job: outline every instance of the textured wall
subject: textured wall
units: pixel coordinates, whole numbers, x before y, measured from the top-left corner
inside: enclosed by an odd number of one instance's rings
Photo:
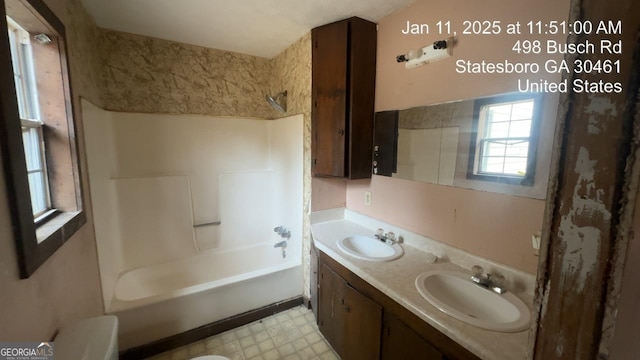
[[[59,327],[78,319],[102,314],[102,305],[95,240],[91,219],[28,279],[19,280],[17,261],[6,193],[4,177],[0,175],[0,289],[0,338],[4,341],[38,341],[50,339]],[[97,104],[102,104],[100,71],[95,40],[99,32],[95,25],[80,4],[80,0],[44,0],[66,25],[74,102],[79,135],[83,133],[79,114],[79,96],[84,97]],[[88,196],[86,176],[82,178],[86,197]],[[85,148],[81,142],[81,156]],[[89,203],[85,200],[85,207],[89,209]]]
[[[102,76],[105,83],[105,105],[107,110],[128,112],[182,114],[195,114],[225,116],[268,118],[273,115],[265,99],[270,71],[270,63],[267,59],[142,36],[107,30],[103,30],[101,38],[101,47],[103,58]]]

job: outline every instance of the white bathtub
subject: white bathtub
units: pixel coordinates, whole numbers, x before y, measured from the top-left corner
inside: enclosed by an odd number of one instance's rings
[[[270,242],[233,250],[206,252],[193,257],[131,270],[121,275],[116,284],[115,293],[108,312],[118,315],[120,322],[120,349],[126,349],[170,336],[235,315],[280,301],[301,295],[303,291],[301,258],[300,254],[287,254],[287,258],[282,258],[282,253]]]

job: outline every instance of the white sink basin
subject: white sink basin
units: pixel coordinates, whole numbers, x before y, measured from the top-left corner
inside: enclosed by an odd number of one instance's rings
[[[404,252],[401,246],[397,244],[389,245],[379,240],[372,237],[358,235],[341,239],[337,241],[337,245],[340,250],[346,254],[355,258],[371,261],[389,261],[394,260],[402,256]]]
[[[478,327],[499,332],[518,332],[529,328],[530,318],[530,312],[528,308],[521,300],[511,293],[507,292],[501,295],[480,286],[470,281],[470,276],[461,272],[436,270],[423,273],[416,278],[415,284],[418,291],[424,298],[441,311],[457,319]]]

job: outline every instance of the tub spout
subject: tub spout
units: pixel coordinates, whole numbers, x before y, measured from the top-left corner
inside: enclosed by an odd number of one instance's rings
[[[287,247],[287,242],[285,241],[281,241],[277,243],[274,246],[274,248],[283,248],[283,249]]]

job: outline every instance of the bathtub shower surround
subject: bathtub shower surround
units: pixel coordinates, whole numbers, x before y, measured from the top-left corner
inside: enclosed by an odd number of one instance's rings
[[[105,310],[118,315],[121,321],[120,342],[124,349],[178,333],[230,316],[302,294],[303,178],[303,115],[274,120],[262,120],[192,115],[166,115],[107,112],[85,101],[83,107],[90,183]],[[285,256],[277,244],[284,239],[272,230],[283,225],[290,233]]]

